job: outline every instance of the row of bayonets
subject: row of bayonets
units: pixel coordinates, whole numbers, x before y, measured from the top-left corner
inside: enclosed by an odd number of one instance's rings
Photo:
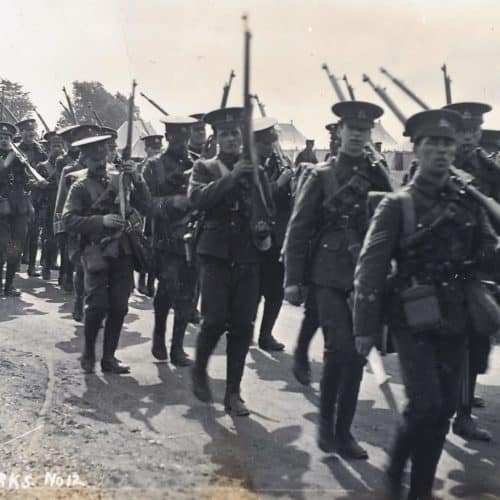
[[[380,86],[374,84],[368,75],[362,74],[362,80],[368,84],[394,114],[404,126],[406,120],[405,116],[390,97],[385,89]],[[385,68],[381,67],[380,72],[390,78],[394,84],[398,87],[424,110],[428,110],[431,108],[411,90],[408,86],[388,72]],[[323,64],[321,68],[325,70],[339,101],[345,101],[346,99],[338,80],[331,72],[327,64]],[[446,104],[451,104],[451,80],[448,74],[446,64],[441,67],[444,78],[445,93],[446,99]],[[346,75],[341,79],[345,81],[349,94],[351,100],[355,100],[354,91],[348,80]]]

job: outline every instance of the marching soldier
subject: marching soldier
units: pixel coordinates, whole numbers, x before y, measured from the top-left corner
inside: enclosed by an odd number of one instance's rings
[[[188,144],[188,148],[192,161],[195,161],[202,158],[204,155],[204,149],[206,141],[206,126],[203,121],[204,113],[196,113],[189,116],[193,118],[198,121],[191,126],[191,130]]]
[[[408,186],[397,193],[388,195],[378,206],[363,245],[355,275],[354,331],[358,351],[365,357],[381,335],[384,310],[388,312],[389,331],[396,347],[408,399],[408,403],[392,449],[390,463],[386,476],[386,490],[384,500],[402,498],[401,483],[405,464],[410,457],[412,462],[409,499],[432,499],[432,485],[449,426],[457,404],[462,361],[473,316],[470,312],[470,290],[481,288],[475,274],[482,259],[494,255],[497,239],[484,211],[467,191],[456,185],[450,177],[449,168],[453,162],[458,132],[462,126],[461,116],[452,110],[431,110],[418,113],[407,120],[405,134],[411,137],[420,167]],[[396,263],[390,282],[386,283],[392,258]]]
[[[268,116],[255,120],[253,126],[255,147],[259,158],[259,163],[264,167],[264,171],[268,179],[276,211],[272,248],[262,255],[260,267],[260,295],[265,299],[258,341],[260,348],[267,351],[282,351],[285,346],[274,338],[272,331],[282,305],[284,294],[283,288],[284,268],[280,255],[288,222],[291,214],[292,198],[291,182],[294,174],[289,164],[284,164],[284,160],[277,155],[274,148],[279,138],[275,128],[277,120]]]
[[[295,160],[295,165],[297,166],[301,163],[308,163],[317,164],[318,162],[317,158],[314,151],[314,147],[315,141],[311,139],[305,140],[305,147],[297,156]]]
[[[156,266],[155,273],[158,279],[158,285],[154,300],[154,323],[152,353],[155,358],[161,361],[167,360],[167,351],[165,343],[166,325],[169,309],[174,308],[174,319],[170,357],[172,364],[179,366],[189,366],[191,362],[183,348],[184,336],[192,310],[197,276],[196,267],[191,256],[186,254],[184,239],[188,231],[188,225],[191,215],[191,207],[187,198],[188,174],[193,164],[188,154],[187,145],[190,134],[190,127],[197,122],[192,117],[169,116],[164,119],[168,148],[162,155],[149,159],[144,168],[144,176],[151,192],[153,202],[152,207],[153,244]]]
[[[145,160],[139,165],[139,169],[143,172],[144,167],[147,163],[149,159],[161,154],[163,149],[163,143],[162,145],[163,136],[159,135],[149,135],[141,137],[144,142],[144,146],[146,154]],[[153,297],[155,292],[155,274],[153,269],[147,273],[140,273],[137,288],[138,292],[149,297]],[[147,216],[144,221],[144,234],[148,239],[152,239],[152,226],[151,217]]]
[[[101,365],[102,371],[121,374],[130,372],[129,367],[122,365],[115,357],[123,322],[128,310],[128,302],[133,282],[133,257],[131,244],[127,235],[123,230],[126,223],[120,214],[120,205],[116,201],[119,193],[117,172],[109,173],[106,168],[107,148],[106,142],[110,139],[110,135],[90,137],[76,142],[72,145],[81,149],[87,168],[87,175],[72,185],[65,204],[63,214],[64,227],[68,232],[80,235],[81,262],[84,270],[86,305],[84,324],[85,346],[80,365],[87,374],[93,372],[95,363],[95,345],[98,332],[104,321],[104,344]],[[131,177],[132,183],[130,199],[131,205],[144,213],[150,209],[151,200],[147,186],[133,161],[123,163],[123,173]]]
[[[314,293],[307,293],[304,304],[304,314],[297,340],[297,342],[294,352],[294,361],[292,371],[296,379],[302,384],[308,386],[311,381],[311,372],[308,353],[310,344],[315,334],[319,327],[319,321]],[[337,158],[341,143],[338,133],[339,123],[336,122],[325,125],[325,129],[330,133],[330,150],[325,157],[325,162]],[[301,171],[297,173],[298,180],[296,190],[296,197],[315,165],[313,164],[301,164],[299,167]]]
[[[356,441],[351,432],[351,426],[355,413],[364,364],[364,359],[356,352],[352,330],[351,312],[349,300],[353,285],[354,268],[367,227],[367,199],[369,191],[390,191],[391,187],[383,166],[370,162],[364,154],[364,147],[369,141],[375,119],[382,115],[383,111],[380,107],[370,103],[358,101],[348,101],[335,104],[331,109],[340,119],[339,133],[341,140],[341,147],[337,159],[312,170],[300,191],[293,210],[289,225],[285,249],[285,297],[291,304],[300,304],[305,298],[304,282],[311,281],[309,293],[314,293],[320,323],[325,339],[324,363],[320,387],[320,413],[318,435],[318,446],[325,452],[338,452],[352,458],[367,459],[367,453]]]
[[[489,156],[497,161],[496,157],[498,152],[500,151],[500,130],[482,129],[481,138],[479,142],[480,147],[481,147],[487,152]]]
[[[62,213],[70,185],[73,179],[71,175],[67,175],[86,167],[79,164],[80,149],[71,144],[86,137],[98,135],[100,131],[100,127],[89,124],[83,124],[81,125],[73,125],[59,131],[59,135],[63,138],[67,146],[67,154],[56,161],[56,167],[58,174],[58,189],[56,199],[56,205],[54,211],[54,232],[59,240],[61,255],[61,265],[59,277],[59,283],[66,292],[73,292],[74,288],[74,266],[69,256],[68,239],[62,223]],[[76,294],[83,297],[83,284],[80,285],[82,275],[80,271],[80,276],[77,277],[78,289],[81,293]],[[80,308],[77,308],[77,318],[82,315],[79,314]],[[79,302],[75,300],[75,304],[78,306]]]
[[[38,137],[37,124],[35,117],[28,115],[16,124],[21,136],[21,140],[18,146],[25,156],[32,167],[35,168],[39,163],[47,160],[47,155],[42,147],[37,141]],[[36,260],[41,226],[39,218],[40,204],[38,197],[39,191],[35,190],[31,195],[31,201],[33,205],[34,211],[28,226],[28,233],[26,245],[23,257],[23,262],[28,264],[27,274],[31,277],[39,277],[40,273],[36,269]]]
[[[230,107],[213,111],[205,115],[204,121],[215,129],[219,154],[211,159],[202,159],[195,163],[189,185],[188,196],[194,208],[203,211],[197,245],[197,252],[200,268],[201,307],[202,321],[197,341],[195,362],[192,373],[194,395],[203,402],[212,401],[207,372],[208,361],[222,334],[227,331],[227,365],[225,404],[226,411],[236,416],[245,416],[250,413],[240,396],[240,387],[247,353],[251,341],[259,294],[259,251],[253,241],[250,222],[252,215],[252,175],[254,167],[250,162],[240,159],[242,143],[243,108]],[[261,175],[263,188],[267,185],[265,176]]]
[[[0,260],[0,269],[7,263],[4,286],[4,295],[18,297],[22,293],[13,286],[15,274],[21,259],[21,254],[26,240],[29,220],[33,211],[28,192],[34,186],[34,181],[27,174],[25,160],[20,158],[12,149],[12,139],[17,131],[16,127],[8,123],[0,122]],[[41,186],[45,184],[44,180],[36,185]]]
[[[482,133],[481,126],[483,122],[483,115],[492,109],[488,104],[469,102],[461,102],[448,105],[443,109],[451,109],[461,114],[464,126],[458,135],[458,145],[454,165],[474,176],[474,184],[486,195],[500,202],[500,166],[486,154],[479,144]],[[477,376],[487,371],[491,342],[489,336],[478,336],[471,331],[469,341],[467,359],[465,360],[461,394],[462,395],[452,428],[454,433],[468,439],[487,441],[491,440],[490,432],[478,426],[476,422],[472,417],[472,408]]]
[[[42,278],[49,281],[51,277],[51,271],[57,260],[57,242],[54,235],[53,226],[53,215],[55,207],[58,186],[56,164],[57,159],[64,154],[64,139],[54,131],[49,131],[43,136],[48,145],[48,159],[40,163],[36,166],[36,170],[47,180],[47,185],[32,191],[34,197],[38,198],[38,219],[41,227],[42,249]]]

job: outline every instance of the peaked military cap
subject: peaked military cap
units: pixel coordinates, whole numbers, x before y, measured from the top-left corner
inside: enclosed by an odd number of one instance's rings
[[[456,139],[456,134],[463,126],[462,116],[455,111],[447,109],[438,109],[434,110],[429,110],[420,112],[413,115],[406,121],[403,135],[411,138],[411,141],[415,143],[419,139],[423,137],[442,137]]]
[[[62,129],[59,133],[68,143],[72,143],[88,137],[96,136],[101,133],[101,129],[98,125],[90,124],[76,124]]]
[[[254,120],[252,125],[254,134],[257,141],[270,142],[275,142],[278,138],[278,133],[276,129],[278,122],[275,118],[269,117],[262,117]]]
[[[204,122],[210,125],[216,129],[218,128],[239,127],[242,125],[244,112],[244,107],[227,107],[225,108],[217,109],[205,114],[204,119],[203,117]]]
[[[196,113],[189,115],[189,116],[195,119],[200,122],[203,122],[203,119],[205,115],[205,113]]]
[[[76,141],[71,144],[71,147],[86,149],[90,149],[94,147],[99,144],[104,143],[112,137],[111,135],[95,135],[97,136],[88,137]]]
[[[16,135],[18,131],[17,130],[16,126],[12,125],[11,123],[5,122],[0,122],[0,134],[3,134],[8,135],[12,137]]]
[[[190,128],[193,124],[197,123],[197,120],[189,116],[179,116],[169,115],[162,120],[165,126],[165,130],[166,134],[173,133],[189,133]]]
[[[380,106],[364,101],[343,101],[335,104],[331,108],[333,113],[340,118],[342,122],[355,127],[366,129],[373,128],[376,119],[383,115],[384,111]]]
[[[485,148],[497,151],[500,150],[500,130],[483,129],[481,134],[480,145]]]
[[[113,138],[111,139],[117,139],[118,135],[118,134],[116,130],[109,127],[102,126],[101,128],[100,126],[100,131],[99,135],[109,135]]]
[[[492,107],[487,104],[476,102],[457,102],[459,103],[454,103],[444,106],[443,109],[447,109],[455,111],[461,114],[463,119],[463,123],[464,127],[470,126],[477,127],[483,123],[483,114],[484,114],[492,110]]]
[[[32,130],[36,128],[37,126],[37,122],[35,118],[32,114],[26,114],[20,121],[16,123],[17,128],[21,131],[28,130]]]
[[[325,129],[329,131],[331,134],[336,132],[338,128],[338,122],[333,122],[326,125],[325,124]]]
[[[55,130],[51,131],[49,131],[44,134],[43,139],[49,143],[55,140],[63,141],[64,140],[62,136]]]
[[[162,142],[163,136],[161,135],[147,135],[140,138],[144,141],[145,147],[149,147],[158,148],[162,146]]]

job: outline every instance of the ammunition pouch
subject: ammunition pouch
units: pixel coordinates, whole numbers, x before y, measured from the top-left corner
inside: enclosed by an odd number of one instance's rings
[[[99,243],[93,243],[86,245],[82,252],[81,259],[85,271],[92,273],[101,272],[108,269],[109,265],[107,260],[101,247]]]
[[[485,336],[498,335],[500,332],[500,307],[496,301],[492,291],[484,284],[478,280],[468,280],[464,285],[467,308],[470,315],[474,332],[479,335]]]
[[[443,325],[443,320],[435,287],[430,284],[422,284],[414,283],[411,286],[399,293],[403,308],[407,325],[411,333],[415,334],[438,329]]]

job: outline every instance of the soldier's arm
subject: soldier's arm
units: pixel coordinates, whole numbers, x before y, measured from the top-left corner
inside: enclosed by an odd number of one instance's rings
[[[192,174],[189,182],[188,193],[188,198],[194,208],[204,210],[212,207],[218,204],[235,186],[237,182],[232,175],[227,174],[219,178],[215,179],[205,164],[201,161],[197,161],[194,165]]]
[[[134,183],[132,192],[131,193],[131,205],[139,211],[143,215],[148,215],[151,213],[152,205],[152,198],[149,187],[145,181]]]
[[[90,198],[82,182],[77,182],[71,186],[65,203],[62,216],[65,229],[69,232],[79,233],[84,234],[97,233],[101,232],[104,228],[102,215],[86,215],[85,212],[88,208],[90,204]]]
[[[394,196],[388,195],[381,201],[376,210],[366,235],[355,271],[354,292],[354,335],[362,337],[377,337],[381,330],[381,314],[387,277],[390,268],[390,264],[397,242],[400,237],[401,215],[400,201]]]
[[[314,171],[309,178],[306,180],[296,199],[291,217],[288,226],[285,241],[284,253],[285,259],[285,287],[303,284],[304,279],[306,259],[310,243],[316,230],[318,223],[318,219],[321,215],[321,206],[323,198],[321,182],[320,176]]]
[[[499,250],[499,237],[492,225],[491,221],[485,210],[481,207],[479,214],[479,220],[478,229],[479,233],[478,242],[478,257],[480,262],[481,270],[497,273],[499,272],[498,256]]]

